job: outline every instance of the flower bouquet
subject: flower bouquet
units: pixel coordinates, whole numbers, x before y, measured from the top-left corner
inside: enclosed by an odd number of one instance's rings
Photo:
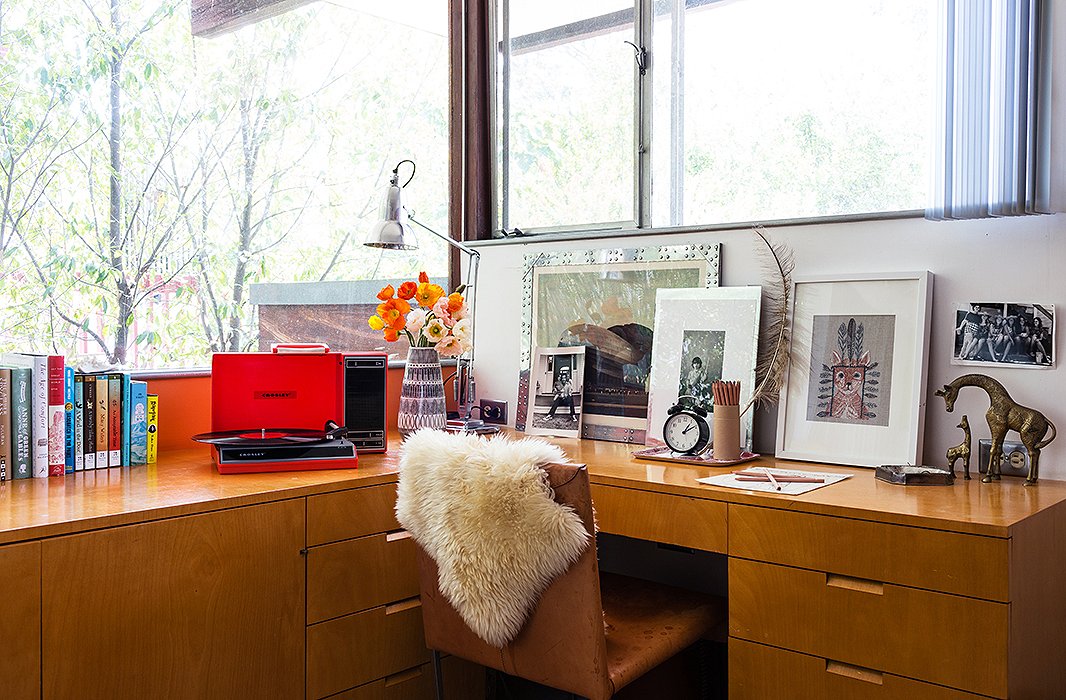
[[[368,319],[369,326],[375,330],[382,331],[384,339],[389,342],[396,342],[402,334],[406,336],[412,348],[435,348],[441,357],[456,357],[470,350],[472,345],[471,322],[464,297],[465,285],[461,285],[450,295],[439,285],[431,283],[426,272],[420,272],[418,282],[406,281],[397,290],[391,285],[386,286],[376,295],[380,301],[375,314]]]

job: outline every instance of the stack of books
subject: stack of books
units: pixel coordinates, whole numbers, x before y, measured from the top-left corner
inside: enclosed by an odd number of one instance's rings
[[[0,481],[23,478],[57,476],[86,470],[143,465],[155,462],[157,449],[158,396],[148,394],[146,382],[131,379],[127,372],[77,373],[62,356],[18,353],[0,353]]]

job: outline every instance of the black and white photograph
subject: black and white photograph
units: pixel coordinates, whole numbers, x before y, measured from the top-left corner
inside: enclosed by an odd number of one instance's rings
[[[582,414],[583,385],[585,376],[585,346],[557,348],[537,348],[534,354],[530,383],[528,414],[530,418],[527,431],[534,434],[567,437],[580,437]]]
[[[1022,368],[1050,368],[1054,366],[1055,310],[1051,304],[988,302],[972,302],[958,307],[954,319],[954,337],[952,365],[993,365]]]
[[[711,383],[722,379],[722,373],[726,334],[724,330],[685,330],[683,334],[679,381],[680,395],[694,396],[700,405],[713,411],[713,403],[711,395]]]

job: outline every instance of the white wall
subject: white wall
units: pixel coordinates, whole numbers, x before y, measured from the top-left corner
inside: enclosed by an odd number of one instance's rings
[[[982,417],[987,408],[986,396],[977,389],[963,390],[954,414],[945,413],[942,399],[933,395],[935,388],[966,372],[978,371],[999,379],[1017,401],[1043,411],[1062,431],[1066,428],[1066,368],[1060,360],[1054,370],[960,367],[949,364],[953,345],[955,304],[975,300],[1036,302],[1054,304],[1061,319],[1066,319],[1066,214],[1059,215],[959,222],[932,222],[916,219],[800,226],[770,229],[773,239],[788,243],[796,253],[796,277],[867,272],[928,270],[934,273],[933,305],[924,457],[926,464],[945,464],[944,451],[961,440],[962,432],[954,427],[963,413],[970,415],[974,441],[989,435]],[[479,397],[508,400],[512,422],[516,403],[520,348],[523,257],[545,249],[576,249],[710,242],[722,243],[721,283],[724,287],[763,283],[753,233],[743,230],[539,243],[491,244],[479,246],[482,256],[478,298],[476,379]],[[1066,479],[1066,435],[1043,451],[1041,478]],[[776,411],[761,411],[756,420],[755,439],[758,451],[772,452],[776,431]],[[1058,328],[1056,354],[1063,350],[1063,335]]]

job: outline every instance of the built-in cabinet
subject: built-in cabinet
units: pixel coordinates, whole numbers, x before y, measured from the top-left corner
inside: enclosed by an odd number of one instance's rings
[[[40,625],[41,613],[41,546],[38,541],[0,547],[0,578],[4,589],[0,597],[0,639],[4,643],[0,654],[0,682],[3,688],[3,697],[9,700],[29,700],[40,698],[41,664]]]
[[[292,699],[333,697],[363,700],[428,700],[435,697],[432,666],[423,636],[414,543],[393,517],[396,483],[376,483],[360,488],[358,479],[349,478],[309,496],[291,497],[282,487],[276,500],[181,516],[162,509],[144,518],[131,512],[114,516],[140,520],[77,532],[78,524],[68,520],[50,525],[66,533],[0,547],[4,594],[0,598],[1,677],[4,700],[85,700],[122,698],[215,699],[251,698]],[[445,678],[451,697],[473,697],[483,691],[481,668],[453,658],[445,660]],[[76,492],[79,483],[73,479],[62,486]]]

